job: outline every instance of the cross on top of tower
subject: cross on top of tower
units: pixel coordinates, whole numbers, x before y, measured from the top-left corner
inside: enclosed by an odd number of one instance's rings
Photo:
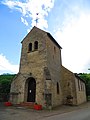
[[[39,17],[38,19],[38,17],[39,13],[36,13],[36,21],[35,19],[36,23],[36,27],[37,25]]]

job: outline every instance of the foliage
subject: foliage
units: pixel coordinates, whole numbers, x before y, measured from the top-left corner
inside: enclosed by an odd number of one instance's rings
[[[78,74],[79,76],[80,77],[84,80],[85,80],[86,84],[86,92],[87,96],[90,96],[90,74],[85,73],[82,73]]]
[[[12,80],[15,76],[16,75],[6,74],[2,74],[4,75],[0,75],[0,93],[9,93],[10,91],[11,82]]]
[[[86,81],[86,84],[90,83],[90,74],[84,73],[80,73],[79,76]]]
[[[15,76],[16,75],[6,74],[2,74],[4,75],[0,75],[0,102],[5,102],[9,100],[10,87],[11,85],[12,80]]]

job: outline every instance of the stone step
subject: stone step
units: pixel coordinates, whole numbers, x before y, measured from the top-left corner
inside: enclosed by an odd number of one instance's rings
[[[24,102],[22,103],[18,104],[23,107],[34,108],[34,102]]]

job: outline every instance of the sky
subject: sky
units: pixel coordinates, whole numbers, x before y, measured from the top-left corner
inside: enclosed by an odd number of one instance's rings
[[[0,74],[7,73],[15,74],[18,73],[19,69],[20,60],[21,54],[21,42],[23,39],[27,34],[36,24],[36,20],[38,17],[37,26],[37,27],[43,30],[48,31],[52,35],[62,48],[62,63],[66,68],[75,73],[89,73],[90,71],[88,70],[90,67],[90,0],[1,0],[0,3]]]

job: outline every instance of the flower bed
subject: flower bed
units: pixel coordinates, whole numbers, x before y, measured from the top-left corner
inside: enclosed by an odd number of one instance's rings
[[[42,105],[35,104],[34,107],[35,110],[42,110]]]
[[[4,105],[7,106],[12,106],[12,103],[10,102],[5,102]]]

